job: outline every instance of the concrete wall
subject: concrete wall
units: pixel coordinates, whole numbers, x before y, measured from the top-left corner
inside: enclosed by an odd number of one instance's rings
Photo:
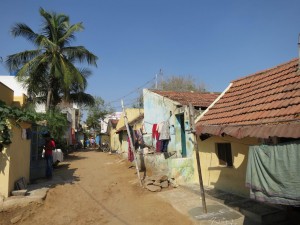
[[[188,107],[186,106],[178,108],[175,102],[169,99],[152,92],[144,88],[144,122],[146,133],[144,136],[145,142],[149,145],[155,146],[155,140],[153,143],[152,136],[152,129],[153,125],[165,121],[169,121],[170,127],[171,139],[168,146],[168,151],[176,151],[177,156],[182,157],[182,140],[180,128],[181,127],[177,116],[183,114],[184,118],[186,142],[186,157],[192,157],[193,147],[193,141],[192,143],[193,135],[189,131],[189,118]]]
[[[122,152],[123,158],[128,158],[128,145],[129,145],[128,141],[128,137],[127,130],[123,130],[115,136],[115,138],[116,144],[119,140],[120,150],[118,151]],[[141,128],[143,123],[143,121],[142,119],[137,121],[134,124],[130,123],[130,126],[134,129],[132,130],[137,130]]]
[[[29,183],[30,167],[30,140],[22,139],[22,129],[14,126],[12,128],[13,137],[12,135],[12,143],[4,148],[0,156],[0,192],[4,197],[8,197],[14,189],[15,182],[23,176]],[[22,126],[24,128],[29,128],[31,125],[23,123]]]
[[[175,155],[170,157],[171,158],[166,158],[164,154],[146,154],[144,155],[138,154],[138,158],[139,164],[142,168],[146,168],[147,173],[148,177],[150,175],[154,175],[159,174],[166,175],[170,178],[175,178],[177,183],[179,184],[183,184],[192,182],[194,175],[193,159],[191,158],[176,158],[176,156]]]
[[[121,144],[119,139],[119,135],[116,133],[116,129],[112,129],[111,131],[110,129],[110,145],[112,150],[120,151],[121,149]]]
[[[124,158],[127,158],[128,154],[128,136],[126,131],[122,131],[119,135],[119,137],[121,141],[121,151]]]
[[[11,125],[11,131],[12,135],[11,139],[12,143],[9,145],[5,145],[3,149],[0,153],[0,195],[3,195],[4,197],[8,197],[14,189],[15,182],[22,177],[26,177],[25,178],[28,182],[30,178],[30,155],[31,141],[26,139],[22,139],[22,128],[26,129],[27,128],[31,127],[31,125],[26,123],[21,123],[21,128]],[[2,83],[0,81],[0,100],[4,101],[8,105],[14,104],[14,91]],[[19,100],[18,104],[23,105],[27,97],[23,94],[19,94],[20,97],[16,97],[15,100]]]
[[[199,140],[198,143],[200,154],[200,160],[203,179],[204,186],[210,187],[237,194],[242,196],[249,197],[249,190],[245,186],[245,180],[249,146],[259,144],[257,138],[251,138],[237,139],[229,136],[221,137],[213,136],[203,141]],[[219,160],[216,153],[216,143],[230,143],[232,153],[233,167],[228,167],[219,165]],[[194,169],[195,167],[194,181],[198,183],[198,174],[196,160],[194,160]]]

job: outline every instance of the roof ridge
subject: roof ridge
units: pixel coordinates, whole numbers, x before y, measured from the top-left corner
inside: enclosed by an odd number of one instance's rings
[[[258,72],[250,74],[251,75],[247,75],[243,77],[233,80],[232,79],[232,83],[235,82],[240,81],[246,79],[248,79],[254,76],[257,76],[262,74],[279,68],[285,66],[289,64],[294,63],[300,59],[298,58],[293,58],[293,59],[288,61],[284,63],[282,63],[280,64],[267,69],[262,70]]]
[[[169,90],[165,90],[151,89],[147,89],[153,92],[157,91],[160,92],[167,92],[182,93],[190,93],[205,94],[219,94],[222,92],[214,92],[204,91],[206,92],[202,91],[196,91],[198,90],[194,91],[181,91]]]

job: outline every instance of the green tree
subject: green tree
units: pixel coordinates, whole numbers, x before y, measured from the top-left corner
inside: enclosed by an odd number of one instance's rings
[[[101,129],[100,122],[101,119],[104,119],[105,115],[112,113],[113,111],[112,107],[110,105],[106,104],[104,100],[100,97],[95,97],[95,103],[94,105],[87,108],[87,114],[86,125],[91,129],[92,127],[95,131],[99,131]]]
[[[51,135],[56,141],[61,142],[64,138],[66,131],[68,127],[68,122],[65,114],[57,110],[49,110],[48,112],[44,113],[38,113],[41,122],[42,121],[46,121],[46,128],[49,132],[50,130]]]
[[[43,22],[40,33],[34,32],[30,27],[23,23],[18,23],[13,26],[11,32],[14,37],[23,37],[33,43],[37,48],[33,50],[28,50],[8,56],[6,62],[10,72],[17,72],[16,76],[28,89],[30,95],[39,97],[38,101],[46,103],[46,110],[53,108],[62,101],[68,102],[72,101],[80,103],[93,104],[94,100],[91,95],[84,93],[87,83],[86,79],[90,72],[87,68],[80,69],[75,66],[76,63],[86,63],[89,65],[97,66],[96,62],[98,58],[83,46],[71,46],[71,41],[75,40],[75,33],[84,30],[82,23],[78,23],[71,25],[68,16],[63,14],[58,14],[54,12],[49,13],[42,8],[40,8],[39,12],[43,20]]]
[[[192,91],[205,92],[206,90],[206,85],[202,82],[198,82],[195,77],[189,76],[169,76],[171,77],[167,77],[167,79],[163,80],[161,80],[158,84],[159,89],[169,91]]]
[[[207,92],[205,83],[201,82],[197,82],[196,78],[195,78],[191,76],[170,76],[163,80],[161,78],[157,84],[157,88],[160,90],[171,91],[188,91],[203,92]],[[143,93],[141,92],[138,96],[135,102],[132,106],[134,108],[143,108]],[[156,84],[151,85],[151,89],[155,89]]]

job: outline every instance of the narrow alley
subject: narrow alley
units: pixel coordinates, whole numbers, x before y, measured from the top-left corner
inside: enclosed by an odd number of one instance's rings
[[[49,190],[46,198],[43,204],[31,204],[23,208],[19,208],[0,213],[0,224],[3,225],[11,224],[15,218],[19,218],[15,224],[30,225],[28,224],[59,225],[65,225],[69,224],[76,225],[84,225],[111,224],[115,225],[122,224],[128,225],[135,224],[173,224],[188,225],[193,223],[190,218],[179,213],[168,203],[154,193],[140,187],[137,177],[135,168],[130,166],[127,161],[116,155],[95,151],[83,150],[70,154],[55,170],[54,176],[58,176],[64,181],[63,184],[57,184]]]

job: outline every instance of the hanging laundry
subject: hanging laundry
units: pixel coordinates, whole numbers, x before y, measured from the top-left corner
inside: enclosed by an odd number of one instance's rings
[[[170,126],[168,121],[164,121],[157,126],[159,126],[158,128],[159,134],[160,132],[159,140],[169,140],[170,138]]]
[[[160,140],[159,139],[159,135],[158,133],[158,137],[156,141],[156,152],[161,152],[162,141]]]
[[[158,133],[162,133],[161,132],[164,122],[161,122],[157,124],[156,132],[157,131]]]
[[[158,133],[157,128],[157,124],[153,124],[152,129],[152,137],[153,139],[157,139]]]
[[[140,146],[144,145],[144,142],[142,133],[141,129],[138,129],[136,132],[138,144]]]
[[[127,142],[128,140],[128,160],[131,162],[133,162],[134,158],[134,156],[131,146],[130,138],[128,136]]]
[[[161,152],[167,152],[167,148],[168,146],[169,140],[160,140],[161,144],[160,149]]]

